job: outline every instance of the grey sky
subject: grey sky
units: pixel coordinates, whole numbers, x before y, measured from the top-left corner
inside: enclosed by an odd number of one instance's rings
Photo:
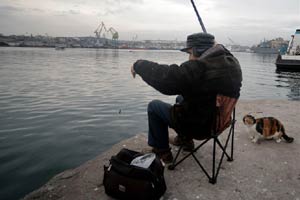
[[[0,0],[0,33],[7,34],[36,34],[56,36],[94,36],[94,31],[102,20],[108,27],[114,27],[119,33],[120,39],[126,39],[130,40],[137,34],[139,40],[152,39],[185,40],[187,34],[202,31],[191,4],[190,0],[41,0]],[[200,14],[208,31],[216,36],[217,40],[222,43],[229,43],[228,37],[237,43],[251,45],[259,42],[265,38],[270,39],[277,37],[282,37],[286,39],[290,39],[290,35],[293,34],[296,28],[300,28],[300,0],[194,0],[198,8]]]

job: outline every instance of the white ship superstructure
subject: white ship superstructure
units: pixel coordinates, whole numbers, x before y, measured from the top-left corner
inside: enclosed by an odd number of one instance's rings
[[[283,55],[278,55],[276,62],[276,65],[279,70],[295,70],[300,71],[300,29],[297,29],[294,35],[292,35],[292,39],[290,40],[289,45],[285,54]]]

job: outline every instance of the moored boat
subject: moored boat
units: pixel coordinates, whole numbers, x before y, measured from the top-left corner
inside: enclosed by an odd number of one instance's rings
[[[55,46],[55,50],[63,50],[67,47],[64,45],[60,44]]]
[[[276,65],[278,70],[285,70],[300,71],[300,29],[297,29],[294,35],[292,35],[292,39],[290,40],[289,45],[285,54],[281,55],[278,55],[277,59],[276,60]]]

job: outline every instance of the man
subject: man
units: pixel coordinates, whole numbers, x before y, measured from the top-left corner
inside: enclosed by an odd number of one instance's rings
[[[206,33],[195,33],[187,37],[186,48],[180,50],[189,54],[189,60],[183,63],[179,66],[175,64],[169,65],[162,65],[154,62],[143,60],[136,61],[131,68],[131,72],[134,78],[136,74],[141,76],[144,81],[151,86],[162,93],[168,95],[179,95],[176,100],[177,103],[173,106],[159,100],[154,100],[148,104],[148,122],[149,126],[148,143],[153,149],[151,150],[158,155],[164,162],[168,163],[172,162],[173,158],[169,145],[168,127],[174,128],[178,134],[171,143],[175,145],[184,145],[186,150],[192,150],[194,147],[193,138],[198,139],[203,139],[207,137],[210,132],[214,115],[216,100],[216,95],[219,94],[235,98],[239,98],[242,79],[242,72],[238,61],[225,47],[216,43],[213,35]]]

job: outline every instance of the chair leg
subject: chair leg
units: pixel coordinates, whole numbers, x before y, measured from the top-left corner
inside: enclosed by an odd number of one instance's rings
[[[232,161],[231,159],[231,155],[230,157],[226,151],[226,150],[222,145],[221,143],[217,138],[216,141],[222,151],[222,153],[223,151],[226,156],[228,161]]]
[[[209,180],[210,183],[215,184],[217,181],[217,177],[223,161],[224,156],[226,155],[228,161],[233,161],[233,148],[234,130],[234,123],[233,125],[230,129],[228,134],[229,134],[226,141],[224,146],[222,145],[217,136],[213,137],[213,152],[212,171],[212,176]],[[218,164],[218,166],[216,169],[216,144],[218,144],[218,145],[222,151],[222,154]],[[226,151],[228,144],[231,139],[231,150],[230,157]],[[233,123],[235,122],[234,120]]]
[[[168,166],[169,171],[170,170],[174,170],[176,166],[180,164],[182,162],[187,158],[190,156],[192,156],[196,162],[208,178],[210,180],[214,180],[205,169],[198,159],[197,158],[195,154],[194,153],[198,151],[204,144],[208,142],[211,138],[208,138],[199,145],[192,151],[187,154],[187,155],[182,158],[177,162],[176,163],[179,153],[182,151],[183,147],[183,146],[180,147],[175,157],[175,159],[174,159],[172,164]]]
[[[215,184],[217,180],[215,179],[217,179],[215,171],[216,171],[215,167],[216,153],[216,142],[217,138],[215,136],[213,139],[213,153],[212,168],[212,176],[213,177],[209,178],[209,182],[212,184]]]
[[[233,117],[232,125],[229,131],[227,139],[224,146],[221,143],[218,138],[218,136],[213,136],[213,137],[206,140],[200,144],[200,145],[187,155],[182,158],[177,162],[176,162],[178,157],[180,153],[183,149],[183,146],[180,147],[171,165],[167,166],[169,170],[174,170],[176,166],[180,164],[182,162],[187,158],[192,155],[192,156],[209,179],[209,183],[214,184],[216,184],[218,175],[224,158],[224,156],[226,156],[228,161],[233,161],[233,151],[234,145],[233,147],[234,137],[234,126],[235,120]],[[202,165],[194,153],[202,146],[211,139],[213,139],[213,148],[212,169],[212,175],[210,176],[209,174]],[[216,164],[216,149],[217,143],[220,148],[222,152],[222,154],[217,167]],[[229,142],[231,142],[231,149],[230,156],[226,151],[227,147]]]
[[[230,157],[227,158],[227,161],[232,162],[233,161],[233,157],[234,145],[234,129],[233,127],[231,138],[231,148]]]
[[[182,162],[187,158],[192,155],[193,155],[193,156],[195,159],[194,152],[197,152],[199,148],[200,149],[205,143],[207,143],[210,139],[211,138],[207,139],[204,141],[199,145],[192,151],[187,154],[187,155],[182,158],[177,162],[176,162],[178,157],[180,153],[183,149],[183,145],[182,147],[181,145],[176,155],[174,161],[173,159],[172,165],[171,163],[168,167],[169,170],[174,170],[176,166],[180,164]],[[197,159],[195,160],[198,162],[200,162]]]
[[[193,152],[192,155],[195,160],[199,166],[208,178],[210,180],[212,180],[212,178],[208,173],[200,162],[194,154]]]
[[[183,148],[183,146],[180,146],[178,151],[174,159],[173,160],[172,165],[171,163],[168,167],[169,170],[174,170],[175,168],[179,163],[176,163],[176,161],[180,153]]]
[[[234,139],[235,125],[236,120],[235,119],[235,110],[234,108],[233,117],[233,123],[232,121],[233,124],[232,129],[231,144],[231,156],[229,160],[227,161],[233,161],[233,157],[234,147]]]
[[[234,139],[235,125],[236,120],[235,117],[235,108],[233,109],[232,118],[232,131],[231,146],[231,156],[229,160],[227,161],[233,161],[234,144]]]

